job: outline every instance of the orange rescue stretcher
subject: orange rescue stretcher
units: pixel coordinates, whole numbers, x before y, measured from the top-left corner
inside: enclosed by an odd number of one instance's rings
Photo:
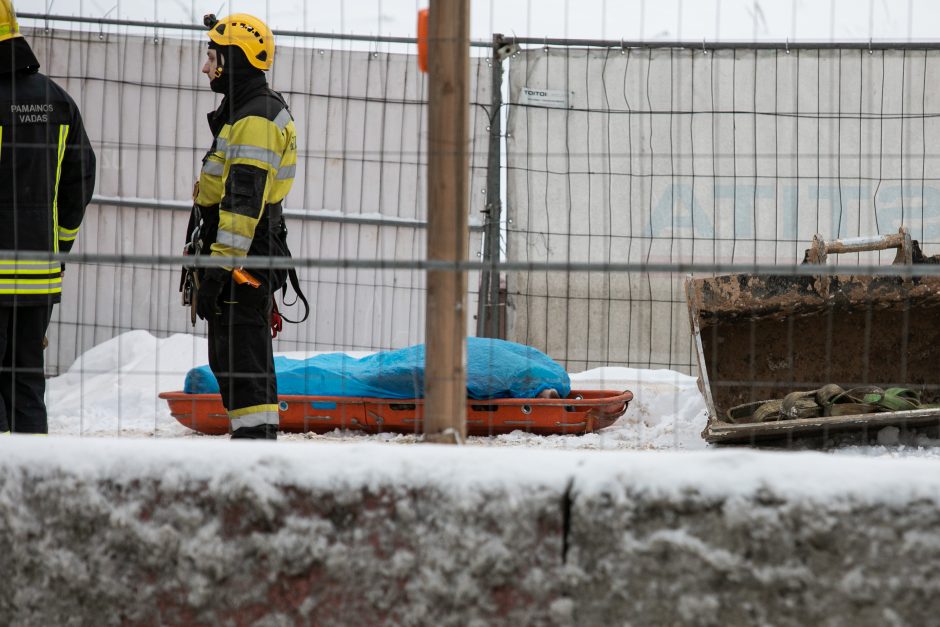
[[[518,430],[541,435],[590,433],[613,424],[625,411],[633,396],[631,391],[572,391],[567,398],[467,400],[467,435],[498,435]],[[366,433],[423,433],[423,400],[352,397],[281,395],[279,399],[280,431],[294,433],[324,433],[339,429],[358,431]],[[167,401],[172,416],[185,426],[203,434],[218,435],[230,433],[229,419],[218,394],[190,394],[180,391],[160,393],[159,397]]]

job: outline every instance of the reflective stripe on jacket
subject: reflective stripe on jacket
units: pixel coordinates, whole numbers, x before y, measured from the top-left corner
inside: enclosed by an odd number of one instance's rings
[[[67,93],[53,81],[38,72],[38,63],[23,38],[0,42],[0,305],[30,305],[59,301],[62,287],[61,264],[47,261],[28,261],[21,258],[19,251],[56,253],[69,251],[77,237],[86,206],[90,202],[95,182],[95,156],[85,132],[77,106]]]
[[[297,161],[295,128],[292,116],[281,98],[263,84],[232,107],[231,114],[218,131],[201,169],[196,203],[205,208],[218,208],[218,229],[210,248],[212,256],[235,258],[248,255],[261,220],[267,207],[283,202],[292,185]],[[224,112],[226,105],[224,101],[216,115]]]

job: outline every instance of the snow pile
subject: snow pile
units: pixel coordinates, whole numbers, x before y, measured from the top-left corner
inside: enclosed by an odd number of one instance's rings
[[[606,439],[606,446],[620,448],[683,449],[704,448],[705,444],[700,435],[707,422],[707,411],[704,400],[698,389],[696,378],[670,370],[652,370],[612,367],[605,367],[570,375],[573,387],[586,390],[597,389],[631,390],[634,394],[634,399],[629,405],[626,413],[614,425],[594,436],[600,439]]]
[[[194,364],[208,362],[207,340],[190,335],[176,334],[164,339],[158,339],[146,331],[136,330],[121,335],[92,348],[77,359],[66,373],[47,382],[46,400],[50,433],[68,435],[121,435],[146,436],[182,435],[191,432],[171,417],[165,402],[157,397],[160,392],[180,389],[186,373]]]
[[[144,331],[132,331],[99,345],[82,355],[65,374],[49,380],[47,388],[50,433],[62,435],[163,436],[195,436],[194,432],[179,424],[170,414],[166,403],[157,397],[160,392],[180,390],[190,368],[208,363],[206,339],[181,333],[161,340]],[[612,426],[598,433],[581,436],[538,436],[519,431],[496,437],[471,437],[469,444],[488,446],[519,446],[576,449],[647,449],[704,448],[700,434],[705,425],[706,410],[694,378],[670,370],[641,370],[626,368],[599,368],[571,375],[573,389],[631,390],[635,396],[623,417]],[[387,434],[373,435],[337,431],[324,435],[305,434],[287,435],[287,439],[303,440],[358,441],[371,440],[396,443],[416,442],[416,436]],[[305,358],[313,353],[284,353],[291,358]],[[369,353],[348,353],[358,357]]]

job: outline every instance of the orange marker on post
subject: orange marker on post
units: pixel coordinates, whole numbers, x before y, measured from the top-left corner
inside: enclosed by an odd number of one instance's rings
[[[260,287],[260,281],[244,269],[240,267],[233,269],[232,276],[235,283],[240,285],[247,284],[254,288]]]
[[[428,21],[429,9],[421,9],[418,13],[417,33],[418,57],[418,66],[420,71],[424,73],[428,73]]]

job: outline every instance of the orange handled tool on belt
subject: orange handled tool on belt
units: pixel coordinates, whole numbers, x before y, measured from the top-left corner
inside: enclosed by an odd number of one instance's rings
[[[236,284],[242,285],[246,284],[254,288],[260,288],[260,281],[243,268],[239,267],[234,269],[232,273],[232,277]],[[282,317],[279,312],[277,306],[276,301],[272,296],[271,327],[272,338],[276,338],[278,333],[282,331],[283,327]]]
[[[260,281],[243,268],[239,267],[234,269],[232,273],[232,277],[236,284],[242,285],[246,284],[254,288],[260,287]]]

